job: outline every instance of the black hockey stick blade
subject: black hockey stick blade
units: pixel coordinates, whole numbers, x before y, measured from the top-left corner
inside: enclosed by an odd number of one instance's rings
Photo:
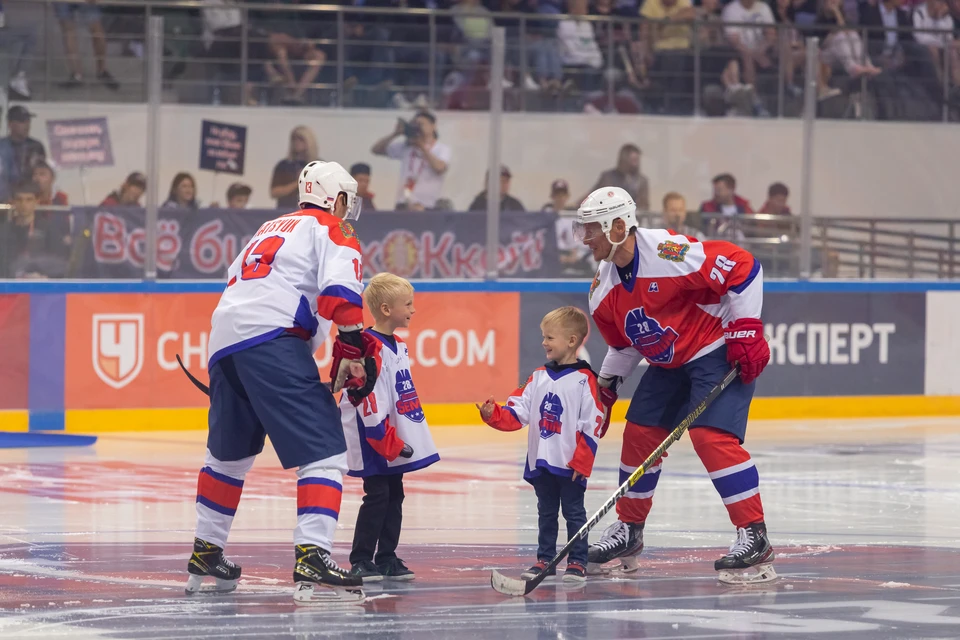
[[[176,353],[175,357],[181,369],[192,383],[203,393],[208,396],[210,395],[209,387],[196,378],[186,367],[181,359],[180,355]]]
[[[533,591],[556,567],[569,553],[577,541],[586,538],[592,529],[615,505],[619,500],[662,455],[672,444],[680,439],[683,434],[719,395],[725,389],[736,379],[740,372],[740,365],[735,365],[718,384],[714,386],[703,400],[677,426],[667,437],[625,481],[617,490],[566,544],[544,569],[534,578],[527,580],[510,578],[493,569],[491,576],[491,585],[497,592],[511,596],[524,596]]]

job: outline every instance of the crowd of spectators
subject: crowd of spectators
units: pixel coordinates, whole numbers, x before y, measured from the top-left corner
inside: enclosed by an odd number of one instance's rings
[[[36,277],[46,272],[51,278],[66,273],[70,263],[72,215],[55,207],[69,205],[68,196],[56,187],[56,170],[41,143],[29,136],[32,114],[21,105],[14,105],[8,112],[8,135],[0,140],[0,189],[10,207],[0,219],[0,273],[12,277]],[[613,167],[601,172],[590,191],[607,185],[626,189],[647,219],[690,237],[731,239],[738,242],[765,237],[781,243],[796,241],[796,225],[790,221],[789,190],[783,183],[770,184],[765,201],[756,212],[788,217],[774,220],[751,218],[754,210],[749,200],[738,194],[735,176],[725,172],[712,179],[713,196],[691,213],[682,194],[673,191],[664,195],[660,212],[652,212],[649,198],[650,184],[641,170],[642,149],[629,142],[618,149]],[[394,210],[451,212],[459,209],[443,194],[444,177],[454,159],[450,147],[440,141],[436,115],[422,109],[410,121],[398,120],[393,130],[374,144],[370,154],[384,156],[401,163]],[[278,211],[296,210],[299,176],[307,162],[319,157],[315,134],[308,126],[296,126],[290,133],[287,154],[275,166],[268,188]],[[568,221],[560,217],[556,227],[561,266],[566,276],[586,275],[595,267],[588,252],[572,235]],[[175,175],[160,208],[187,211],[220,206],[219,202],[200,203],[195,177],[183,170]],[[140,207],[148,186],[145,174],[135,170],[99,203],[103,207]],[[550,184],[547,201],[539,210],[561,214],[574,210],[587,194],[573,201],[567,180],[559,177]],[[534,212],[511,193],[513,174],[505,164],[499,171],[500,211],[507,212]],[[364,210],[375,211],[370,164],[358,162],[349,168],[356,181]],[[229,209],[247,209],[253,188],[237,181],[227,188],[224,202]],[[466,210],[483,212],[487,210],[487,175]]]
[[[822,50],[816,78],[819,100],[841,97],[840,105],[872,103],[880,119],[935,119],[945,108],[960,110],[960,46],[954,36],[960,25],[960,0],[346,0],[342,31],[336,13],[305,8],[313,0],[202,0],[200,8],[158,9],[168,22],[166,79],[177,79],[189,64],[195,73],[183,91],[201,85],[211,101],[220,102],[229,90],[232,103],[482,109],[489,107],[491,29],[496,24],[507,32],[506,72],[502,79],[508,108],[544,109],[689,114],[693,111],[695,86],[701,87],[700,106],[703,115],[767,115],[778,104],[781,76],[785,98],[795,113],[800,109],[805,36],[818,36]],[[81,31],[90,33],[94,81],[115,91],[121,87],[108,68],[107,45],[112,36],[124,41],[124,52],[142,56],[143,16],[131,20],[131,9],[86,2],[61,2],[51,4],[64,41],[67,89],[86,84],[79,44]],[[8,93],[17,100],[31,98],[24,61],[35,53],[36,26],[6,23],[0,6],[0,44],[10,54]],[[349,13],[349,8],[441,10],[441,15]],[[699,66],[699,86],[692,76]]]

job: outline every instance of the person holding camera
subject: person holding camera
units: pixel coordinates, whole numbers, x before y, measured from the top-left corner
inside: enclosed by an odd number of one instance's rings
[[[376,142],[372,148],[372,153],[401,161],[401,179],[398,189],[396,209],[421,211],[434,208],[440,196],[443,184],[444,176],[448,168],[452,153],[450,148],[438,140],[435,115],[427,111],[421,111],[409,122],[399,119],[393,132]]]

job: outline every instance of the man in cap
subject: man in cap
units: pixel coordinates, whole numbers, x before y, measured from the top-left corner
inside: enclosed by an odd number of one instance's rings
[[[555,213],[559,213],[567,209],[567,204],[569,200],[569,187],[567,182],[562,179],[556,179],[551,183],[550,201],[541,208],[541,212]]]
[[[9,199],[11,186],[30,179],[32,175],[32,167],[37,163],[46,159],[46,153],[42,144],[38,141],[29,137],[31,119],[34,115],[21,105],[11,106],[7,114],[8,130],[8,136],[0,139],[0,183],[4,183],[0,187],[4,200]]]
[[[522,203],[517,199],[509,194],[512,175],[509,169],[506,165],[501,165],[500,174],[500,212],[507,211],[523,212],[527,210]],[[469,211],[486,211],[487,207],[487,192],[486,187],[475,197],[469,208]],[[486,175],[484,185],[488,183],[489,176]]]

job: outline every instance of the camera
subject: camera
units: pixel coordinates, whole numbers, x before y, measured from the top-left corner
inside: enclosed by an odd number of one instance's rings
[[[401,120],[403,127],[403,134],[407,141],[408,142],[415,140],[421,137],[422,131],[418,122],[414,121],[409,122]]]

